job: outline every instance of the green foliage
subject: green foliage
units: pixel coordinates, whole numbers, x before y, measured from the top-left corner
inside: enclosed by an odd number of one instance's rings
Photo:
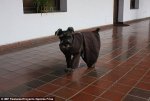
[[[54,0],[34,0],[34,5],[36,9],[36,12],[39,13],[46,13],[50,11],[53,11],[54,9]]]

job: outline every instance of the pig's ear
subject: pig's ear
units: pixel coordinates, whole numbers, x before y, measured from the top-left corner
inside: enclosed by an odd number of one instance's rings
[[[71,33],[75,32],[74,31],[73,27],[68,27],[67,31]]]
[[[55,32],[55,36],[61,36],[61,34],[63,34],[62,28],[61,30],[60,28]]]

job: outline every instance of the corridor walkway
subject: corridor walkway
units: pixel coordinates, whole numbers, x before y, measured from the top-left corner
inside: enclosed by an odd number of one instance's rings
[[[65,73],[64,69],[66,66],[64,55],[60,51],[58,46],[59,42],[55,42],[39,46],[3,55],[0,56],[0,97],[55,97],[55,101],[111,101],[150,101],[150,20],[146,20],[142,21],[136,22],[130,24],[130,26],[114,26],[114,27],[100,32],[101,40],[101,48],[98,60],[95,68],[88,69],[82,60],[79,67],[72,73]]]

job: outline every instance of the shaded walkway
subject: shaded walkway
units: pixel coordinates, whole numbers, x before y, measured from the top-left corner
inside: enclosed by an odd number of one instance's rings
[[[38,97],[55,97],[57,101],[71,100],[76,101],[132,101],[131,99],[135,99],[133,101],[147,101],[150,97],[150,25],[149,20],[133,23],[129,26],[123,27],[116,27],[100,32],[101,40],[101,49],[98,61],[95,68],[88,69],[83,61],[81,61],[80,68],[76,69],[73,73],[67,74],[63,71],[66,66],[65,59],[63,55],[60,51],[58,47],[58,42],[53,43],[32,48],[16,52],[3,55],[0,56],[0,97]]]

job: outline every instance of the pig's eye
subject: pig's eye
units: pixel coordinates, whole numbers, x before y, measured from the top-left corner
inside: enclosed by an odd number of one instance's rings
[[[60,43],[63,43],[63,40],[61,40]]]
[[[71,40],[70,39],[67,40],[70,44]]]

